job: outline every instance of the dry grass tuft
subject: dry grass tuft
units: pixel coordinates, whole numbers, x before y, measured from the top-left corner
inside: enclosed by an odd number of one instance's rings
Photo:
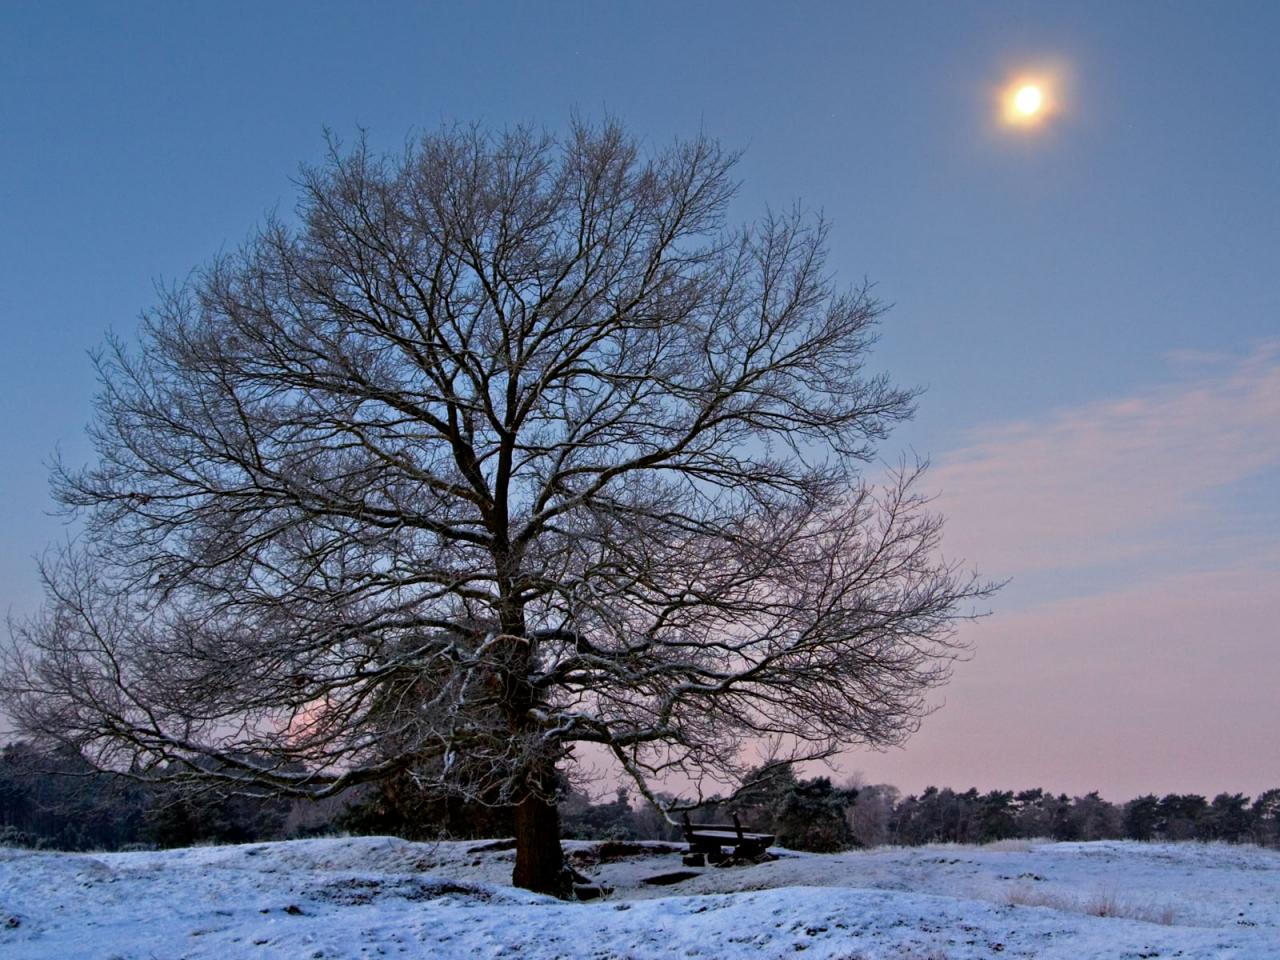
[[[1141,904],[1126,900],[1113,890],[1101,890],[1089,897],[1082,899],[1063,894],[1033,889],[1025,886],[1014,886],[1005,892],[1005,903],[1012,906],[1042,907],[1106,918],[1119,918],[1171,926],[1175,919],[1175,910],[1169,905]]]

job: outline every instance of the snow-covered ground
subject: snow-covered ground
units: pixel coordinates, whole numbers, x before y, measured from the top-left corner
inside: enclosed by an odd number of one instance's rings
[[[389,838],[341,838],[168,851],[78,855],[0,849],[0,956],[8,960],[124,960],[407,957],[556,958],[789,957],[916,960],[966,960],[970,958],[1280,958],[1280,853],[1248,847],[1121,843],[1013,843],[982,848],[941,846],[820,856],[787,853],[767,864],[706,869],[674,886],[646,886],[643,878],[683,868],[677,854],[655,850],[601,863],[598,844],[568,843],[579,868],[613,890],[603,901],[567,903],[510,888],[511,851],[478,849],[479,842],[416,844]]]

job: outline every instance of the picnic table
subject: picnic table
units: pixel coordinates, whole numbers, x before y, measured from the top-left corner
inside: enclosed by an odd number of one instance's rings
[[[687,812],[683,814],[683,832],[691,854],[704,854],[711,863],[718,862],[724,858],[723,850],[724,846],[733,846],[733,859],[743,860],[757,859],[764,855],[767,849],[774,841],[774,835],[744,831],[737,814],[732,814],[732,824],[691,824]]]

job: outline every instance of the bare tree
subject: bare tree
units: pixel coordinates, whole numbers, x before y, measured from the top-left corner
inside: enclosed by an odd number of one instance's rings
[[[940,524],[913,490],[914,468],[875,488],[859,478],[878,441],[912,410],[913,395],[862,369],[880,308],[864,289],[837,290],[825,269],[825,225],[796,212],[733,230],[724,224],[734,158],[705,138],[646,153],[616,125],[575,125],[566,136],[450,130],[425,137],[394,158],[333,145],[325,165],[303,171],[296,224],[270,220],[237,253],[218,259],[146,314],[138,346],[111,341],[97,358],[102,386],[94,423],[95,465],[55,471],[56,496],[86,521],[79,548],[46,566],[47,610],[15,630],[2,689],[21,731],[73,743],[98,765],[263,781],[286,793],[328,796],[360,783],[409,773],[427,787],[516,808],[516,885],[563,893],[555,790],[575,743],[601,744],[648,797],[664,775],[739,774],[745,744],[763,738],[786,744],[786,759],[824,757],[851,743],[890,744],[909,734],[956,652],[953,624],[987,588],[937,556]]]

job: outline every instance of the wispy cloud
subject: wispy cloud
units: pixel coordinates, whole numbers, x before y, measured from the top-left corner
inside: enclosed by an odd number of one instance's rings
[[[1173,382],[1119,398],[1055,412],[1044,418],[990,426],[977,432],[975,442],[940,458],[930,483],[941,491],[940,506],[949,519],[948,547],[976,561],[984,570],[1017,576],[1020,572],[1090,566],[1138,558],[1169,545],[1171,535],[1179,548],[1188,546],[1181,532],[1208,516],[1213,493],[1280,464],[1280,342],[1271,342],[1235,360],[1197,355],[1195,365],[1178,358],[1174,364],[1181,375]]]

